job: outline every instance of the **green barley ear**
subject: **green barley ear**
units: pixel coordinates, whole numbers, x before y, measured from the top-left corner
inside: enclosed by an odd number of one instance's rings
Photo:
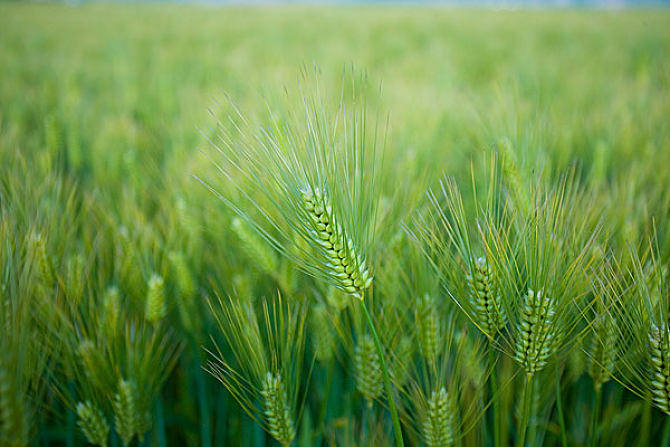
[[[382,372],[377,352],[371,336],[365,335],[358,343],[355,349],[354,363],[355,371],[356,386],[359,391],[365,398],[369,407],[372,407],[372,401],[382,395]]]
[[[527,215],[530,209],[530,204],[529,199],[523,184],[519,169],[516,155],[509,139],[505,139],[498,144],[498,149],[502,156],[502,171],[505,185],[510,195],[518,207]]]
[[[6,362],[0,359],[0,442],[3,446],[14,447],[27,447],[29,444],[29,424],[26,413],[25,400],[20,394],[19,389],[16,383],[15,373],[12,372],[11,365],[5,365]]]
[[[473,311],[476,316],[476,323],[486,336],[492,339],[497,333],[503,329],[506,324],[507,319],[505,311],[502,304],[501,294],[497,286],[496,281],[495,273],[492,266],[488,263],[484,257],[480,257],[475,260],[472,270],[472,274],[467,277],[471,302]]]
[[[614,369],[616,357],[616,346],[617,338],[615,330],[615,321],[609,318],[605,318],[605,315],[601,315],[594,321],[594,334],[591,343],[589,355],[589,367],[588,371],[593,380],[595,388],[598,389],[605,383],[610,380],[610,375]]]
[[[520,316],[517,329],[518,335],[515,353],[515,360],[523,366],[527,374],[531,375],[545,367],[556,345],[556,335],[554,325],[555,312],[553,300],[544,294],[542,289],[536,293],[530,288],[520,307]]]
[[[40,277],[46,287],[52,287],[55,281],[53,269],[53,265],[48,255],[46,247],[46,242],[43,236],[39,232],[32,237],[31,244],[31,249],[39,267]]]
[[[164,318],[166,314],[166,309],[164,287],[164,282],[162,277],[156,274],[153,274],[148,283],[148,289],[145,307],[145,316],[148,321],[154,324],[156,324]]]
[[[411,362],[412,357],[415,351],[415,347],[411,338],[406,335],[402,337],[393,351],[391,374],[393,375],[393,380],[398,387],[402,387],[407,384],[409,377],[409,373],[407,364]]]
[[[137,432],[138,422],[138,411],[136,399],[136,388],[134,382],[127,380],[120,380],[118,386],[118,391],[114,396],[112,404],[115,418],[115,428],[124,445],[127,446]]]
[[[103,334],[111,339],[116,336],[120,312],[120,294],[117,287],[112,286],[107,289],[103,298],[103,306],[102,317],[100,325],[100,329]]]
[[[433,391],[430,398],[427,402],[427,406],[422,429],[422,433],[427,447],[446,447],[454,444],[454,406],[451,397],[443,386],[439,390]]]
[[[258,234],[239,218],[232,219],[231,227],[233,231],[242,243],[247,255],[254,264],[262,271],[268,274],[272,274],[277,271],[278,263],[276,256],[272,249]]]
[[[90,401],[79,402],[76,408],[76,412],[78,417],[78,424],[89,443],[104,447],[106,447],[110,428],[109,425],[100,409]]]
[[[653,323],[649,333],[649,348],[651,369],[650,374],[652,397],[653,403],[662,411],[670,415],[670,361],[668,356],[670,355],[670,345],[667,327],[664,325],[658,326]]]
[[[179,292],[176,302],[177,309],[184,328],[190,332],[194,329],[193,315],[194,311],[193,307],[196,288],[194,280],[189,268],[181,252],[172,251],[168,255],[169,260]]]
[[[195,294],[196,288],[193,276],[183,255],[181,252],[171,251],[168,255],[168,259],[180,294],[190,298]]]
[[[288,401],[287,393],[281,378],[279,374],[274,375],[268,371],[263,381],[262,387],[260,392],[264,400],[264,414],[269,433],[283,446],[289,446],[295,437],[295,431],[291,415],[291,410]]]
[[[437,357],[439,348],[441,328],[435,301],[430,295],[426,294],[419,302],[417,307],[416,316],[417,329],[421,353],[424,358],[429,361],[435,361]]]
[[[301,191],[304,209],[309,220],[306,225],[314,241],[322,248],[328,259],[328,273],[337,287],[358,299],[362,299],[364,290],[370,286],[373,279],[366,266],[365,260],[356,251],[352,240],[346,236],[336,217],[328,196],[318,188],[309,187]]]
[[[100,351],[96,346],[94,342],[89,339],[83,339],[77,348],[77,354],[86,378],[92,384],[100,388],[104,388],[105,384],[103,378],[98,374],[108,370],[107,364]]]
[[[311,321],[314,347],[317,360],[324,362],[330,361],[333,357],[336,345],[334,335],[331,328],[332,324],[326,306],[320,304],[314,307]]]

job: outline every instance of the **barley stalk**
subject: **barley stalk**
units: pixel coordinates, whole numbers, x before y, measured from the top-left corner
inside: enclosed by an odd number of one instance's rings
[[[362,299],[364,290],[370,286],[372,278],[360,253],[357,253],[352,240],[346,237],[343,229],[337,220],[327,195],[317,188],[307,188],[301,192],[304,208],[309,218],[308,228],[314,241],[318,243],[324,250],[328,259],[328,273],[339,288],[358,299]]]
[[[0,442],[3,446],[12,447],[26,447],[29,443],[29,429],[25,404],[25,397],[19,395],[19,389],[16,382],[15,372],[12,370],[11,365],[6,365],[6,360],[0,359]]]
[[[295,431],[291,414],[291,410],[288,402],[287,393],[280,375],[268,372],[265,377],[262,384],[261,393],[264,400],[264,413],[269,432],[278,442],[284,446],[289,446],[295,437]]]

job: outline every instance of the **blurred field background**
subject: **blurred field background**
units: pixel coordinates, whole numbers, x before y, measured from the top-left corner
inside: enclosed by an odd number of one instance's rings
[[[660,193],[670,184],[670,13],[666,10],[505,10],[395,6],[299,6],[232,7],[126,4],[4,4],[0,4],[0,163],[4,279],[15,277],[15,295],[45,297],[35,278],[53,275],[59,287],[46,287],[55,302],[89,302],[86,312],[102,308],[102,297],[111,285],[118,287],[131,313],[140,314],[151,276],[157,272],[165,279],[169,323],[159,328],[179,351],[177,364],[152,401],[153,424],[146,445],[270,445],[271,441],[237,406],[220,384],[200,368],[215,331],[204,298],[246,288],[268,296],[274,289],[272,279],[258,274],[230,228],[231,213],[191,175],[212,169],[197,150],[209,145],[199,130],[213,125],[207,109],[227,94],[244,110],[264,108],[263,97],[294,85],[301,67],[319,67],[323,90],[339,90],[345,69],[362,69],[383,92],[375,107],[390,114],[387,149],[397,163],[396,175],[420,189],[434,185],[443,172],[468,180],[471,159],[478,160],[502,138],[510,139],[523,169],[557,171],[576,165],[585,180],[614,190],[603,203],[642,215],[646,204],[640,195]],[[22,385],[31,398],[23,401],[29,415],[31,445],[83,445],[84,439],[76,426],[77,379],[62,360],[68,348],[40,344],[30,328],[12,344],[32,360],[12,361]],[[637,402],[614,383],[603,406],[603,446],[659,441],[664,417]],[[564,402],[570,429],[570,446],[587,443],[590,384],[574,376]],[[348,445],[343,410],[336,405],[327,416],[329,445]],[[309,417],[302,419],[296,445],[314,445]],[[622,212],[615,231],[635,231],[637,223]],[[309,385],[321,390],[326,373],[317,367]],[[41,321],[60,318],[59,311],[38,307]],[[317,391],[306,401],[313,418],[320,399]],[[379,427],[375,446],[390,442],[390,435]],[[545,445],[558,445],[558,434],[550,430]],[[350,377],[342,373],[333,386],[345,388]],[[35,305],[17,323],[34,317]],[[41,259],[50,262],[46,270],[37,267]],[[184,288],[193,296],[183,304]],[[38,250],[32,246],[23,240],[38,240]]]

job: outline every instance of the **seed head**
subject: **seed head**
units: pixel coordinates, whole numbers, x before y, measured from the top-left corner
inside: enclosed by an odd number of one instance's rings
[[[515,358],[524,368],[527,374],[531,375],[540,370],[544,367],[555,348],[557,340],[557,332],[554,326],[555,314],[553,299],[544,295],[542,290],[535,292],[530,288],[524,299],[520,311],[520,318],[517,329],[518,335],[515,354]]]
[[[156,324],[164,318],[166,314],[166,309],[164,289],[164,282],[162,277],[156,274],[153,274],[150,279],[148,285],[148,289],[145,308],[145,316],[148,321],[154,324]]]
[[[484,332],[487,337],[492,338],[505,326],[507,318],[505,311],[502,305],[501,295],[496,284],[495,272],[491,266],[484,257],[479,257],[475,261],[472,274],[467,277],[470,293],[470,299],[477,323],[477,326]]]
[[[76,408],[76,412],[78,417],[78,424],[80,428],[89,442],[102,447],[106,447],[110,428],[109,425],[100,409],[90,401],[79,402]]]
[[[382,394],[382,372],[378,355],[376,351],[374,343],[370,336],[366,335],[360,339],[355,349],[355,356],[354,360],[356,384],[357,388],[366,399],[370,408],[372,405],[372,401],[377,398]]]
[[[338,288],[357,298],[362,299],[363,291],[369,287],[372,281],[372,277],[367,269],[365,259],[357,252],[351,239],[347,237],[337,219],[334,211],[331,206],[329,198],[317,188],[307,188],[301,192],[304,208],[309,220],[306,225],[313,239],[324,251],[328,259],[328,273],[334,281]]]
[[[427,402],[427,408],[422,430],[425,443],[429,447],[446,447],[452,445],[454,441],[454,424],[455,416],[454,405],[450,396],[443,386],[439,390],[433,391],[430,398]]]
[[[290,445],[296,434],[294,429],[290,406],[288,402],[287,393],[280,375],[268,372],[265,377],[262,384],[261,394],[264,400],[264,414],[269,433],[281,444],[284,446]]]
[[[649,344],[650,362],[651,368],[650,375],[652,394],[652,401],[658,408],[668,414],[670,414],[670,360],[668,356],[670,355],[670,346],[667,327],[665,324],[658,326],[653,323],[649,335]]]

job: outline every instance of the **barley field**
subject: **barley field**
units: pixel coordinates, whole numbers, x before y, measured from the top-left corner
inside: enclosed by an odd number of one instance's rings
[[[241,6],[69,3],[0,3],[0,446],[428,446],[670,446],[670,14],[669,10],[471,9],[440,6],[284,5]]]

